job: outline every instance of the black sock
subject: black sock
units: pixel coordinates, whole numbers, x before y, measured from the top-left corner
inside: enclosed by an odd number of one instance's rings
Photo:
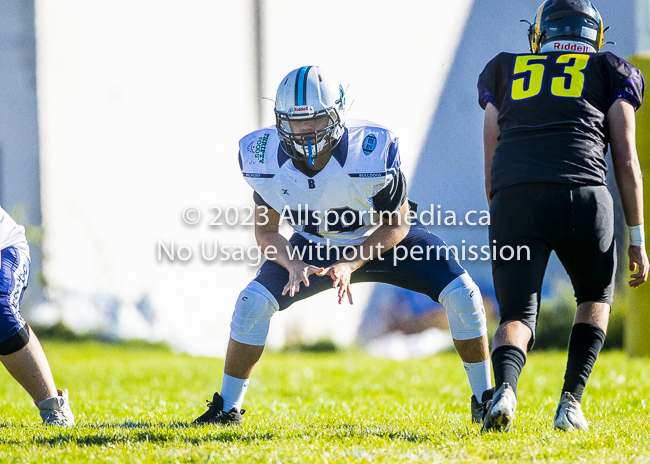
[[[563,392],[570,392],[578,402],[581,402],[583,392],[590,374],[605,340],[605,332],[598,327],[587,323],[578,323],[573,326],[569,344],[568,357]]]
[[[494,350],[492,354],[492,361],[495,380],[495,391],[499,389],[503,383],[509,383],[516,395],[518,379],[525,364],[526,360],[526,354],[519,348],[513,345],[502,345]]]

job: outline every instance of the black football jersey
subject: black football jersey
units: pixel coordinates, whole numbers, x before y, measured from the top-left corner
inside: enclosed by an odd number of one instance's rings
[[[615,100],[622,98],[631,103],[636,110],[641,104],[644,92],[644,78],[639,70],[610,52],[578,54],[551,52],[542,54],[521,54],[501,53],[488,63],[480,75],[478,80],[479,103],[484,110],[489,102],[499,110],[500,143],[494,155],[492,166],[491,197],[500,189],[516,184],[530,182],[547,182],[604,185],[607,169],[605,157],[608,143],[608,132],[605,115]]]

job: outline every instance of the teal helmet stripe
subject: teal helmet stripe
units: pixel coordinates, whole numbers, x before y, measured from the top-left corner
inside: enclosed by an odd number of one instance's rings
[[[295,91],[295,106],[301,106],[306,104],[307,87],[306,84],[307,76],[312,66],[308,66],[306,67],[302,67],[297,74],[296,80]]]

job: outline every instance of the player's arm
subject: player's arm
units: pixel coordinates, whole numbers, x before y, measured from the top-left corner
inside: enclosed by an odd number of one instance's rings
[[[279,229],[281,217],[279,213],[273,209],[263,205],[256,205],[255,214],[255,236],[258,244],[265,253],[270,258],[267,253],[271,250],[274,254],[272,259],[289,271],[289,279],[282,293],[284,296],[288,291],[292,298],[300,288],[300,283],[303,282],[305,286],[309,286],[309,275],[323,270],[322,268],[306,264],[301,260],[296,257],[292,259],[289,254],[289,250],[292,246],[288,240],[280,234]]]
[[[382,223],[362,244],[357,246],[357,253],[347,253],[348,256],[356,256],[355,259],[342,259],[333,265],[318,273],[320,275],[330,275],[333,280],[333,288],[338,288],[339,305],[347,293],[349,303],[353,304],[352,296],[350,292],[351,274],[366,263],[392,248],[402,241],[408,235],[412,218],[406,218],[409,208],[408,201],[406,197],[398,211],[391,215],[381,214]]]
[[[345,260],[338,261],[349,263],[353,271],[359,268],[369,261],[376,258],[401,242],[408,234],[412,222],[412,218],[407,218],[407,214],[410,210],[408,201],[406,198],[398,211],[391,215],[382,214],[382,223],[361,245],[357,246],[359,252],[356,259],[352,260]]]
[[[644,225],[643,206],[643,189],[641,169],[636,149],[635,132],[635,109],[627,100],[617,99],[606,114],[609,131],[609,139],[615,176],[627,226],[630,233],[630,246],[628,250],[629,262],[629,268],[631,272],[638,271],[632,275],[629,285],[635,288],[647,281],[649,265],[645,247],[643,229]]]
[[[499,146],[499,142],[500,130],[497,121],[499,113],[498,109],[491,103],[487,103],[485,110],[483,138],[484,138],[484,155],[485,161],[484,165],[485,169],[485,189],[488,205],[490,204],[491,176],[491,172],[492,160],[497,147]]]

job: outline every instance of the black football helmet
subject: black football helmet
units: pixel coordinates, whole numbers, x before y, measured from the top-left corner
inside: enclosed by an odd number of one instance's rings
[[[532,53],[539,53],[546,42],[553,40],[566,40],[590,44],[597,52],[603,44],[603,22],[600,14],[590,0],[546,0],[540,6],[535,17],[534,23],[529,28],[528,37]]]

